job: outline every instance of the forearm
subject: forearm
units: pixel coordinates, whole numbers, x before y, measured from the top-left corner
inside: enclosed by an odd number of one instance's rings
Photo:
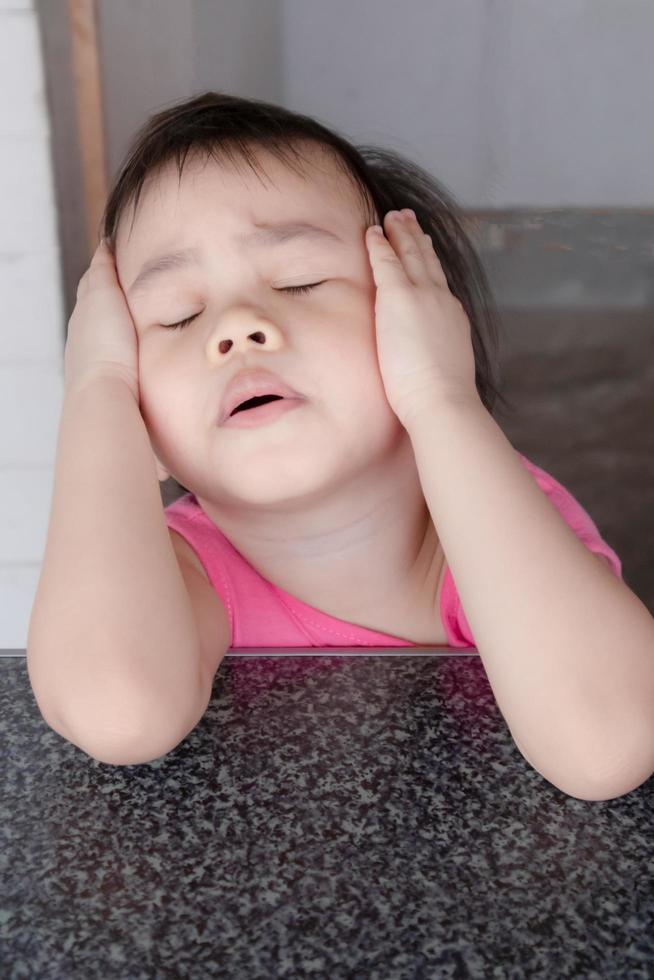
[[[182,720],[187,707],[198,701],[200,686],[200,653],[192,609],[165,522],[154,461],[146,429],[135,397],[122,382],[103,379],[80,391],[66,392],[60,421],[49,527],[40,577],[29,624],[27,658],[29,677],[41,712],[52,727],[79,744],[68,732],[116,739],[116,744],[151,728],[167,713],[172,727],[175,711]]]
[[[498,705],[517,743],[532,765],[555,784],[569,785],[585,771],[599,781],[630,766],[654,766],[654,620],[642,602],[575,535],[526,470],[502,430],[479,401],[466,406],[436,405],[413,423],[409,432],[424,494]]]

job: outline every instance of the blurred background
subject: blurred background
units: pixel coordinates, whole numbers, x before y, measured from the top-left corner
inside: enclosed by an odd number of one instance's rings
[[[155,110],[208,89],[276,102],[333,126],[354,143],[375,143],[403,153],[433,173],[454,195],[468,217],[468,230],[488,274],[501,317],[503,390],[517,411],[495,416],[514,447],[565,485],[582,504],[622,560],[624,580],[654,614],[654,127],[652,123],[654,4],[641,0],[289,0],[0,0],[0,184],[0,286],[2,293],[0,500],[0,648],[24,648],[46,538],[63,383],[63,345],[79,282],[94,251],[107,188],[135,131]],[[176,496],[176,486],[163,485],[164,505]]]

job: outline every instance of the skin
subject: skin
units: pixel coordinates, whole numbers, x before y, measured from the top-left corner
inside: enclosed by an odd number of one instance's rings
[[[270,154],[258,151],[269,179],[259,180],[252,171],[201,160],[187,167],[180,186],[174,166],[145,185],[132,232],[130,214],[122,218],[116,238],[116,269],[138,334],[140,403],[161,482],[171,474],[194,494],[205,513],[262,576],[295,597],[337,618],[419,643],[445,643],[438,605],[443,563],[442,550],[422,492],[410,438],[387,402],[377,359],[375,337],[375,286],[364,237],[366,225],[355,189],[330,159],[312,150],[309,176],[303,179]],[[301,407],[262,427],[245,430],[222,428],[215,422],[224,387],[238,370],[262,366],[277,373],[307,399]],[[346,248],[307,239],[256,252],[234,244],[233,236],[253,229],[253,221],[303,219],[333,230],[346,240]],[[128,290],[144,262],[166,250],[198,243],[205,252],[204,266],[165,272],[147,293],[129,298]],[[282,286],[314,283],[328,280],[304,296],[274,291]],[[163,328],[201,311],[200,317],[178,331]],[[233,346],[223,353],[218,345],[228,338]],[[252,338],[258,330],[266,337],[263,344]]]

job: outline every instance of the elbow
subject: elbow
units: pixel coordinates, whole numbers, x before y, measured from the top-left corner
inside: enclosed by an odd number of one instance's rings
[[[185,736],[165,738],[165,731],[153,732],[147,734],[113,730],[90,729],[85,726],[76,727],[43,717],[47,725],[61,737],[73,745],[95,761],[115,766],[138,765],[153,761],[164,756],[174,749]]]
[[[590,763],[570,769],[570,757],[562,765],[535,763],[519,745],[519,750],[529,765],[545,779],[568,796],[585,801],[607,801],[627,795],[646,783],[654,774],[654,734],[646,738],[633,738],[627,746],[623,741],[618,750],[614,744],[609,752],[604,754],[598,763],[596,755]]]
[[[616,738],[604,755],[590,772],[589,783],[594,789],[594,795],[586,798],[607,801],[629,794],[640,787],[654,775],[654,731],[649,729],[645,732],[633,730],[628,737]]]
[[[654,774],[652,770],[642,774],[636,774],[630,769],[620,775],[609,780],[599,780],[595,781],[589,780],[573,782],[566,780],[563,785],[555,783],[561,791],[574,798],[585,801],[609,801],[627,795],[645,783]]]
[[[153,711],[151,706],[140,715],[141,723],[137,725],[119,725],[117,717],[106,723],[101,723],[86,716],[72,720],[49,716],[41,713],[48,726],[63,738],[78,748],[93,760],[109,765],[126,766],[146,764],[161,758],[173,751],[190,733],[197,725],[208,705],[209,699],[204,696],[194,703],[191,711],[180,713],[180,705],[173,711]]]
[[[645,773],[635,773],[630,769],[620,775],[609,780],[598,780],[572,781],[566,780],[562,783],[558,781],[554,783],[561,791],[574,798],[585,801],[609,801],[627,795],[644,784],[654,774],[654,770],[649,770]]]
[[[164,740],[153,740],[144,736],[135,736],[131,738],[120,735],[101,733],[95,733],[90,737],[79,737],[73,734],[63,736],[92,759],[101,763],[116,766],[126,766],[146,764],[166,755],[174,749],[184,737]]]

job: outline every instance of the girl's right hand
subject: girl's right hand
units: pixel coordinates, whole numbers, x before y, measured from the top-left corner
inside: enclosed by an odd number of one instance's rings
[[[94,253],[90,265],[78,284],[76,305],[70,318],[65,349],[65,386],[67,390],[84,386],[102,378],[117,378],[127,384],[138,402],[139,397],[138,346],[136,329],[117,275],[113,256],[103,239]]]

